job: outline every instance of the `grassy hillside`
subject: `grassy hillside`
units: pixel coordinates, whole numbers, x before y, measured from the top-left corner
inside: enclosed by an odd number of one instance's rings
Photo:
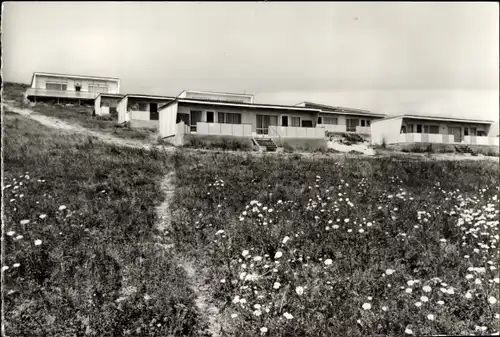
[[[414,161],[358,158],[309,160],[274,157],[255,158],[250,155],[246,158],[215,154],[178,154],[175,158],[178,188],[173,205],[174,219],[174,236],[186,252],[197,256],[211,272],[211,287],[235,330],[227,335],[258,335],[263,331],[272,336],[327,336],[461,334],[493,333],[498,327],[498,222],[498,169],[496,163]]]
[[[120,148],[89,141],[86,137],[56,133],[31,120],[7,114],[4,118],[4,195],[3,244],[5,258],[3,262],[5,331],[10,336],[122,336],[195,335],[198,327],[197,314],[194,309],[193,296],[186,283],[184,272],[172,263],[171,254],[155,245],[155,208],[162,200],[158,182],[171,167],[163,153]]]
[[[28,108],[37,113],[56,118],[76,124],[77,124],[89,129],[111,134],[118,137],[133,139],[147,142],[156,139],[156,130],[138,128],[118,127],[117,121],[108,116],[106,117],[92,116],[93,105],[88,106],[39,103],[26,104],[23,100],[26,89],[30,85],[14,83],[4,83],[3,90],[3,98],[8,101],[12,106],[19,107]]]

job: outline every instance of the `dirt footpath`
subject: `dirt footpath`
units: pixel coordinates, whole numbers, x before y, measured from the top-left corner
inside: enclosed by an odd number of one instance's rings
[[[80,125],[66,122],[54,117],[50,117],[33,111],[33,110],[26,108],[20,108],[12,106],[8,104],[3,104],[4,108],[8,109],[8,110],[21,115],[26,116],[44,125],[52,128],[74,133],[86,135],[98,138],[100,140],[106,143],[121,146],[150,149],[155,145],[144,144],[138,141],[112,136],[112,135],[97,131],[88,129]]]

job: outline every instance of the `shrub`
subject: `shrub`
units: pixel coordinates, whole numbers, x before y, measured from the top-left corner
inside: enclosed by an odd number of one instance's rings
[[[96,116],[96,118],[97,120],[110,121],[114,120],[113,116],[109,115],[104,115],[100,116]]]
[[[293,153],[294,151],[294,147],[289,144],[290,143],[284,142],[283,147],[285,153]]]
[[[354,133],[344,133],[343,135],[344,141],[342,142],[348,145],[353,144],[362,143],[365,141],[363,137],[358,134]]]
[[[253,149],[249,142],[245,142],[244,140],[240,140],[224,138],[219,138],[207,139],[195,137],[192,137],[186,141],[183,147],[189,148],[210,149],[216,149],[226,151],[249,151]]]

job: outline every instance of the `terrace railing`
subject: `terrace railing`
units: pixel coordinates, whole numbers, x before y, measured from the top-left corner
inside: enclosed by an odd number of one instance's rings
[[[271,126],[271,124],[268,128],[269,132],[269,137],[273,139],[277,144],[281,144],[281,137],[279,132],[278,131],[276,126]]]
[[[454,135],[444,134],[415,133],[407,133],[405,134],[399,134],[399,143],[417,143],[421,142],[426,143],[456,144],[478,145],[482,145],[499,146],[499,137],[475,136],[464,136],[462,140],[458,141],[456,140]]]
[[[252,134],[252,124],[236,124],[216,123],[198,122],[196,125],[196,133],[206,135],[225,135],[245,137],[250,137]]]

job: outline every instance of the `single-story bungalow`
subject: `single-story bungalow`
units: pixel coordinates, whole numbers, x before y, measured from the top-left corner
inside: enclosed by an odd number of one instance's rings
[[[117,106],[118,114],[118,123],[130,122],[130,127],[137,127],[158,128],[159,118],[158,112],[160,107],[170,102],[176,97],[136,94],[127,94],[119,101]]]
[[[470,119],[432,116],[426,116],[405,114],[377,120],[371,123],[372,134],[371,139],[372,144],[376,145],[387,144],[385,145],[400,144],[424,143],[447,144],[484,145],[489,145],[498,146],[498,137],[496,137],[498,131],[491,128],[493,121]]]
[[[117,109],[119,101],[123,99],[124,95],[118,94],[100,93],[96,98],[94,102],[94,114],[98,116],[103,116],[108,115],[117,116]]]
[[[320,109],[295,106],[251,103],[253,100],[246,95],[232,94],[230,98],[224,97],[224,93],[211,93],[203,98],[178,97],[165,105],[159,108],[159,133],[162,138],[174,138],[175,143],[182,145],[184,134],[201,135],[228,136],[267,139],[271,139],[278,143],[285,139],[325,139],[325,132],[324,128],[316,128]]]
[[[335,133],[344,133],[349,132],[368,135],[372,132],[370,126],[372,121],[384,118],[386,114],[375,113],[365,110],[352,108],[331,106],[323,104],[308,102],[302,102],[295,105],[310,108],[319,109],[320,111],[317,122],[319,127],[321,127],[330,132]]]

